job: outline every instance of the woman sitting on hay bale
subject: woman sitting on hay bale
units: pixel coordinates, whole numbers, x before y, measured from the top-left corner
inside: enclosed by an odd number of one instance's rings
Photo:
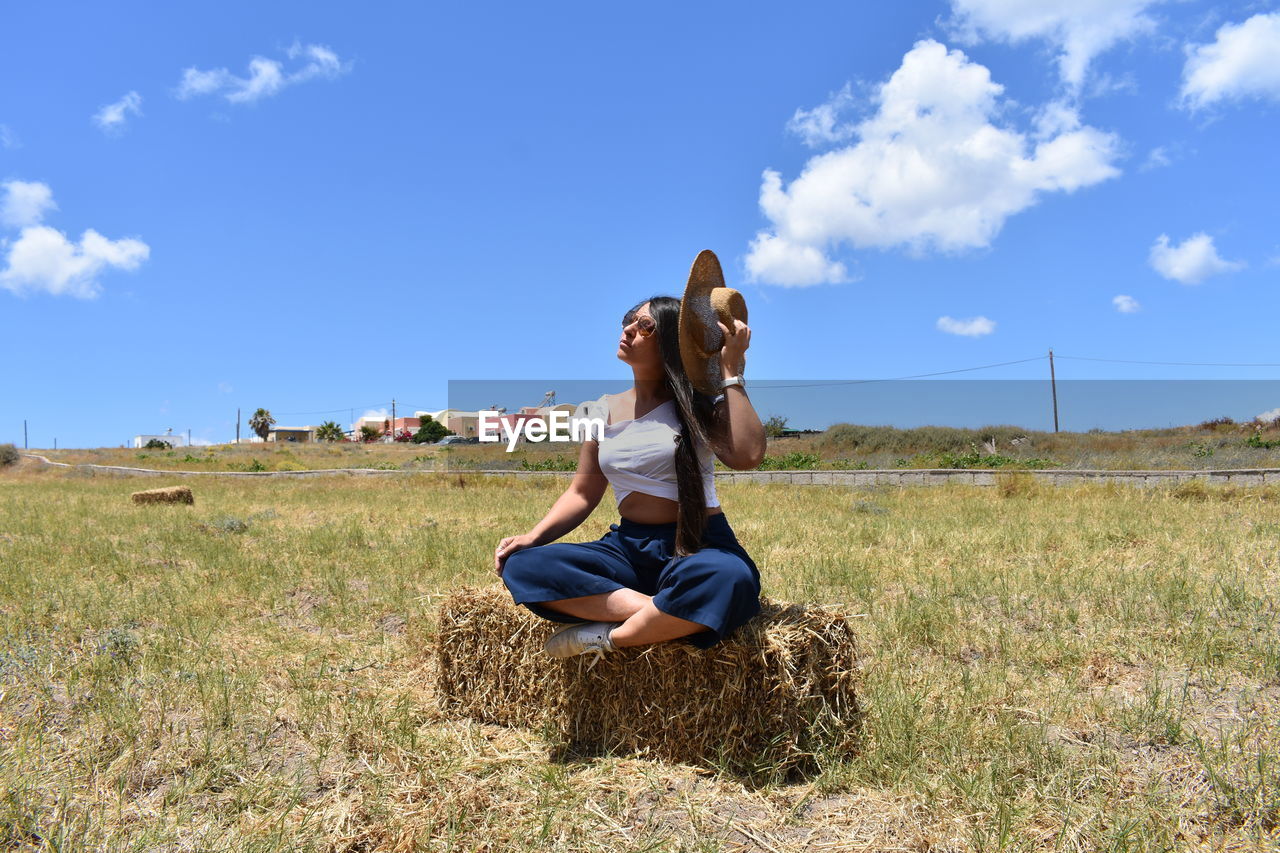
[[[626,312],[617,357],[633,368],[635,388],[580,406],[574,417],[601,418],[605,425],[602,440],[585,440],[574,480],[542,520],[527,533],[502,539],[495,553],[495,567],[516,601],[545,619],[570,623],[554,632],[544,649],[554,657],[595,654],[683,638],[702,649],[718,643],[759,611],[760,582],[757,567],[735,537],[715,494],[712,453],[734,470],[757,468],[766,450],[764,428],[746,393],[741,374],[750,337],[745,306],[739,292],[725,287],[718,258],[706,250],[694,262],[683,299],[655,296]],[[579,526],[599,504],[608,485],[613,486],[621,519],[599,541],[549,544]]]

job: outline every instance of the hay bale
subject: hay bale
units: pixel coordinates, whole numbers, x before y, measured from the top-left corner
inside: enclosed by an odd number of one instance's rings
[[[574,751],[640,753],[670,761],[708,765],[745,773],[809,772],[821,755],[846,755],[856,748],[861,716],[856,696],[855,640],[849,616],[828,608],[762,600],[762,612],[727,640],[706,651],[678,642],[614,652],[589,669],[589,655],[557,661],[541,650],[554,626],[513,603],[504,587],[458,590],[441,604],[437,629],[438,699],[444,712],[497,724],[541,729]]]
[[[130,496],[134,504],[173,503],[194,504],[194,497],[190,488],[185,486],[169,487],[135,492]]]

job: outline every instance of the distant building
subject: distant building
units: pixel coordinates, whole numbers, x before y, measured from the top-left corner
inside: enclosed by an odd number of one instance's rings
[[[380,436],[388,426],[390,419],[384,416],[366,416],[358,419],[353,425],[352,434],[357,437],[360,436],[362,428],[368,426],[376,430]]]
[[[314,442],[317,426],[272,426],[268,433],[267,442],[284,442],[307,443]]]
[[[469,437],[478,436],[478,412],[452,409],[444,409],[437,411],[423,411],[415,412],[415,416],[420,420],[424,416],[429,416],[434,420],[445,425],[452,432],[457,435]]]
[[[178,434],[174,435],[171,430],[164,434],[142,435],[136,435],[133,440],[133,448],[145,448],[148,443],[153,440],[167,443],[174,448],[187,446],[185,435]]]

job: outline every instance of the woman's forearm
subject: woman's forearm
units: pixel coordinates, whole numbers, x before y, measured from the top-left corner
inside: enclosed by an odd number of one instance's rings
[[[573,530],[585,521],[595,508],[595,503],[591,502],[586,496],[574,489],[567,489],[557,500],[541,521],[531,529],[530,534],[534,536],[538,545],[550,543]]]
[[[722,456],[726,463],[740,470],[757,468],[763,458],[767,448],[764,426],[745,391],[739,384],[724,389],[727,425],[724,434],[724,452]],[[725,378],[735,375],[725,371]]]

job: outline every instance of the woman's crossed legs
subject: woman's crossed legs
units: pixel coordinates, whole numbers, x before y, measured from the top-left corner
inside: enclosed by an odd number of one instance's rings
[[[658,610],[653,603],[653,597],[629,588],[621,588],[611,592],[542,603],[544,607],[563,614],[594,622],[621,623],[610,632],[610,639],[614,646],[620,648],[652,644],[680,638],[707,630],[708,626],[676,617]]]

